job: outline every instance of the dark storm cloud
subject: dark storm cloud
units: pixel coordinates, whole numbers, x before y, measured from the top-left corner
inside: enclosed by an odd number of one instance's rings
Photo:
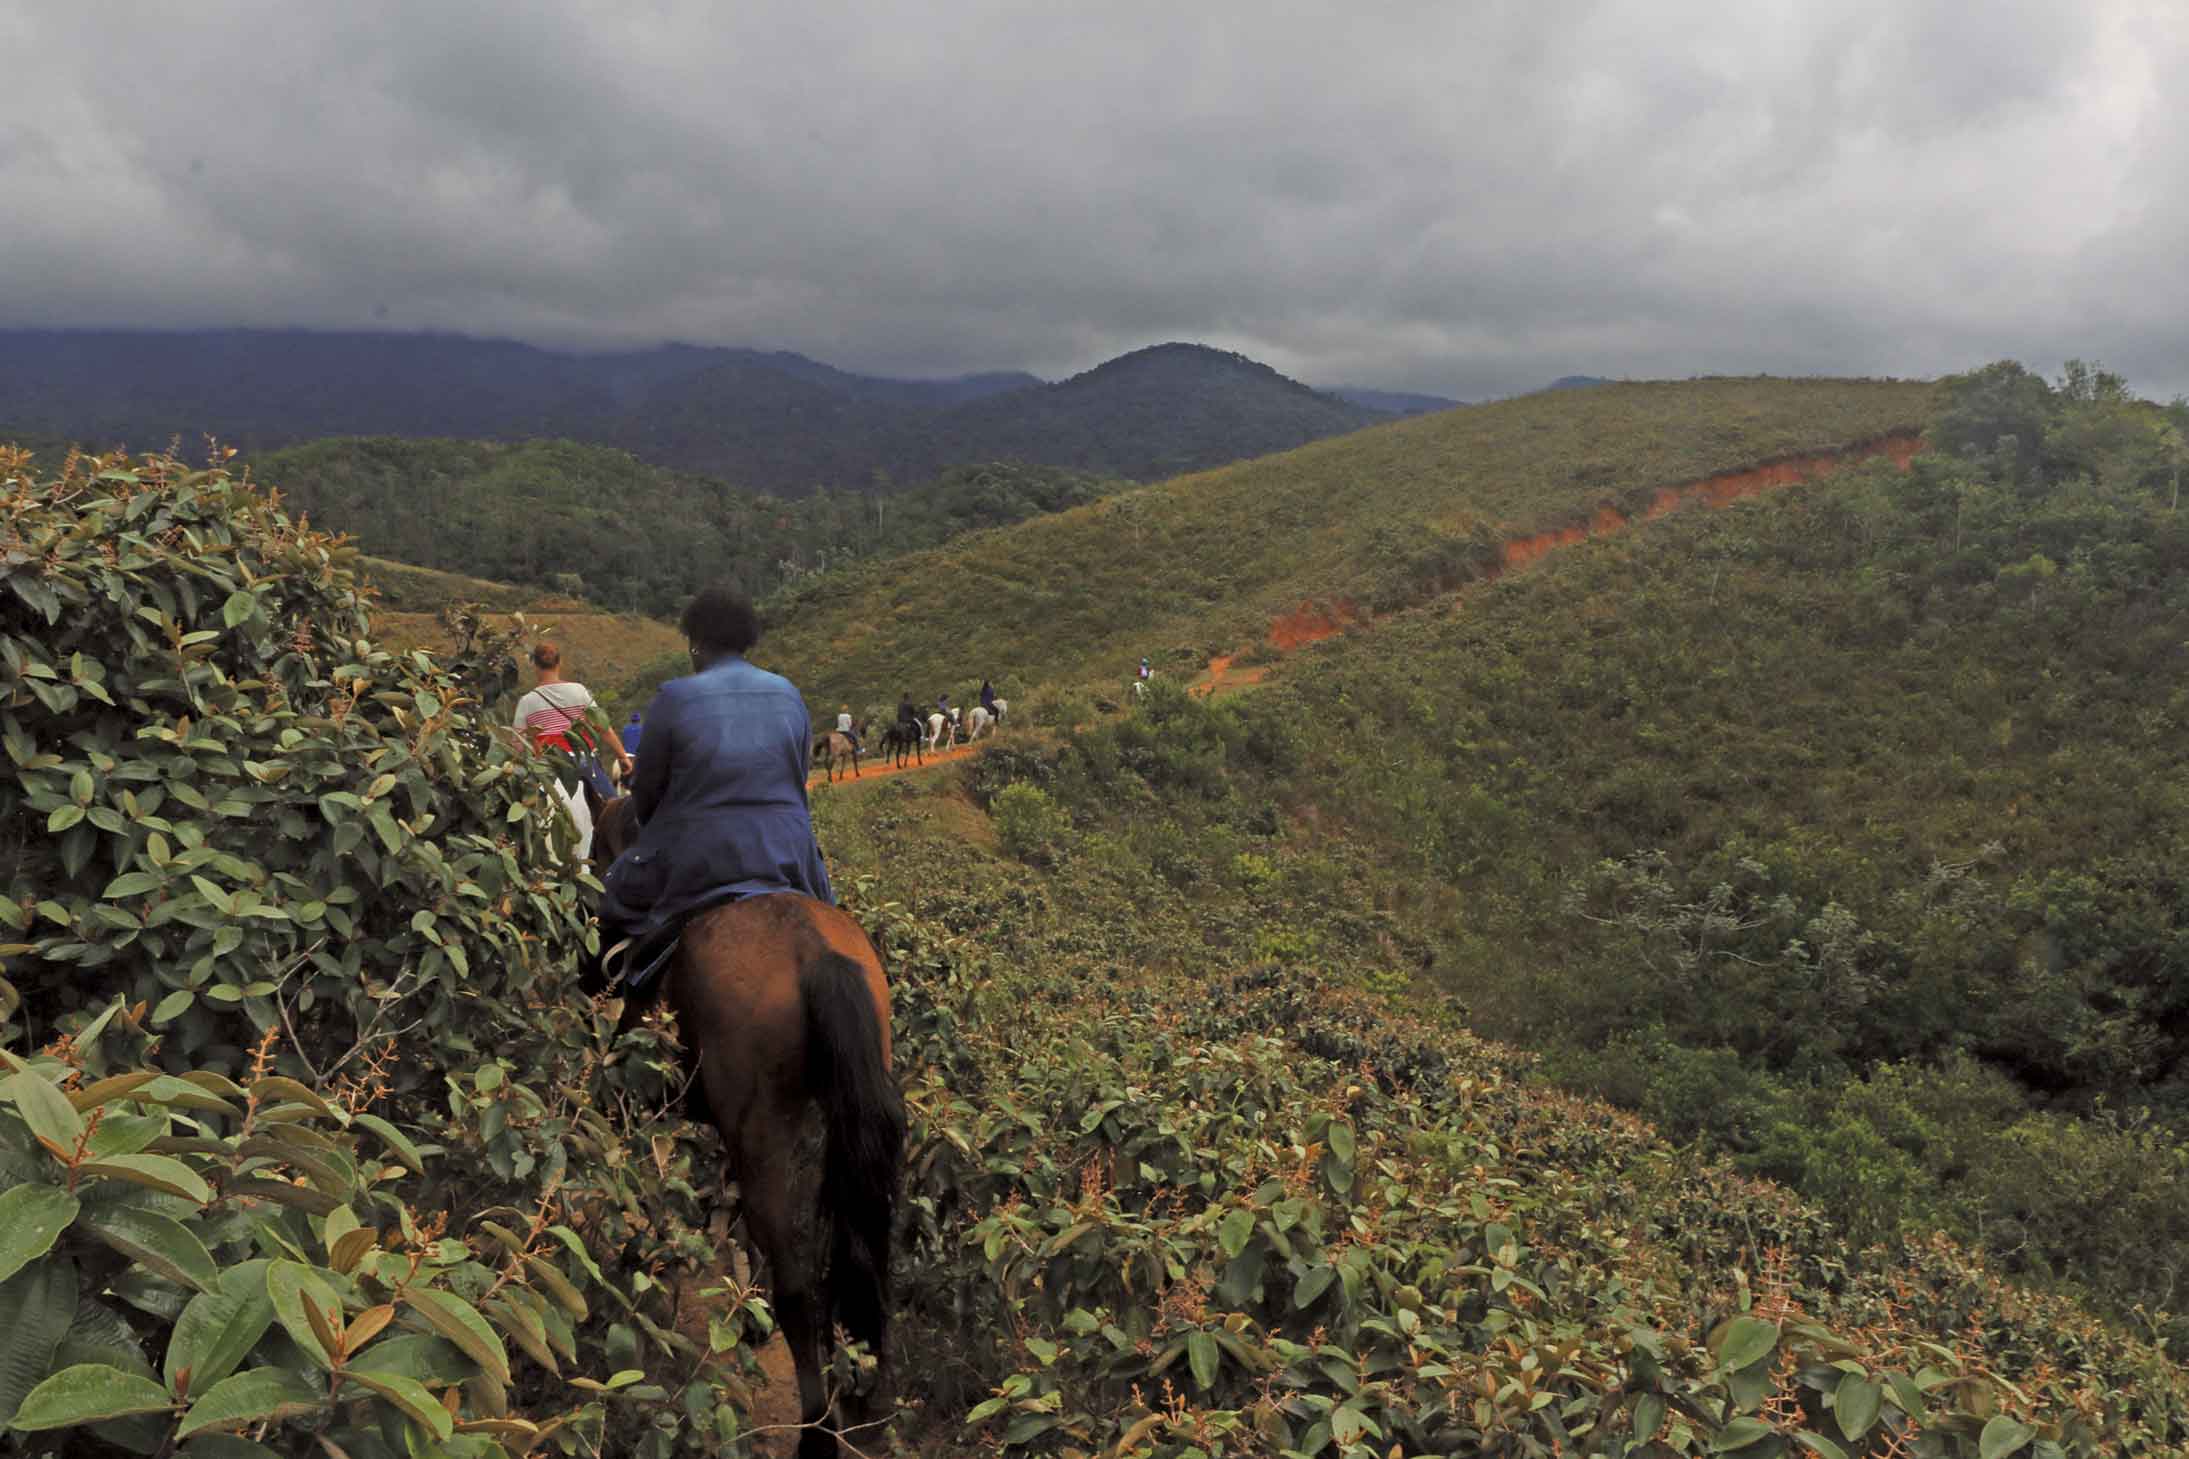
[[[17,59],[0,113],[0,324],[443,328],[584,346],[677,339],[789,346],[855,367],[922,373],[1018,365],[1058,374],[1160,338],[1197,338],[1242,349],[1303,377],[1488,395],[1567,373],[1666,375],[1724,371],[1930,373],[2012,353],[2047,369],[2072,352],[2105,359],[2151,390],[2189,389],[2184,129],[2172,82],[2189,60],[2189,27],[2178,4],[1862,0],[1843,4],[1586,3],[886,5],[652,0],[308,5],[202,0],[190,7],[0,0],[0,48]]]

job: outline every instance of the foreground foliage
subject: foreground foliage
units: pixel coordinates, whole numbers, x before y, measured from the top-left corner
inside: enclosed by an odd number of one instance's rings
[[[605,1014],[567,1003],[561,982],[584,934],[582,894],[551,767],[480,716],[473,667],[375,647],[347,548],[297,527],[256,490],[168,459],[77,458],[48,478],[7,457],[0,625],[0,865],[6,876],[2,1046],[45,1054],[10,1053],[0,1133],[5,1190],[0,1376],[17,1431],[68,1436],[83,1423],[123,1450],[255,1453],[306,1431],[334,1437],[350,1455],[548,1446],[568,1453],[705,1451],[739,1430],[741,1360],[767,1309],[723,1288],[696,1132],[663,1114],[679,1074],[658,1033],[609,1049]]]
[[[1115,971],[1072,884],[981,872],[959,859],[914,917],[891,905],[868,908],[889,946],[912,1113],[910,1293],[915,1350],[952,1355],[911,1376],[932,1407],[962,1411],[978,1449],[1071,1455],[1695,1454],[2028,1455],[2167,1452],[2189,1435],[2189,1393],[2163,1357],[2064,1303],[2014,1292],[1947,1240],[1857,1257],[1815,1213],[1777,1190],[1669,1151],[1639,1122],[1548,1092],[1496,1047],[1397,1016],[1331,977],[1265,965],[1189,979]],[[913,795],[891,790],[868,805],[924,846]]]

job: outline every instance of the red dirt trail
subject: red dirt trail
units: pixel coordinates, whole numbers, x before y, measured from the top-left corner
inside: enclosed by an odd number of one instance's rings
[[[1793,457],[1658,490],[1643,515],[1645,522],[1691,506],[1721,508],[1750,497],[1828,475],[1845,464],[1884,456],[1905,471],[1922,446],[1919,434],[1903,432],[1838,450]],[[1556,550],[1626,529],[1633,524],[1627,515],[1608,505],[1598,507],[1589,521],[1509,539],[1500,546],[1500,561],[1482,576],[1459,591],[1466,592],[1533,563]],[[1286,652],[1334,636],[1356,623],[1370,621],[1351,600],[1339,599],[1323,605],[1304,600],[1296,610],[1272,618],[1267,640],[1277,651]],[[1258,681],[1267,674],[1267,666],[1233,670],[1238,651],[1210,658],[1206,675],[1189,690],[1200,697]]]
[[[877,748],[863,755],[855,777],[851,770],[839,767],[835,785],[863,783],[876,777],[921,770],[946,761],[954,762],[966,757],[970,747],[961,739],[956,748],[946,751],[927,750],[924,763],[909,759],[901,768],[888,763]],[[829,780],[826,772],[817,768],[807,782],[809,790],[829,788]],[[871,738],[878,748],[881,731],[876,731]],[[984,738],[992,737],[992,732]]]

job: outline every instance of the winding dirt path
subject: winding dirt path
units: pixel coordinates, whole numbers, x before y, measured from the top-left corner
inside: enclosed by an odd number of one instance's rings
[[[817,770],[808,780],[809,791],[861,784],[876,778],[934,768],[943,763],[952,763],[967,758],[973,748],[962,741],[955,748],[945,751],[927,751],[923,762],[912,760],[900,768],[885,761],[878,749],[862,757],[857,776],[847,769],[840,769],[832,787],[826,772]],[[878,730],[871,738],[878,746],[880,735]],[[983,736],[984,740],[994,737],[992,732]]]
[[[1801,455],[1659,489],[1639,519],[1645,522],[1691,507],[1718,509],[1760,494],[1827,476],[1845,465],[1884,457],[1905,471],[1922,446],[1919,433],[1902,432],[1832,451]],[[1624,530],[1636,523],[1614,507],[1600,506],[1586,522],[1510,538],[1501,545],[1499,562],[1457,591],[1463,596],[1560,549]],[[1273,618],[1265,642],[1280,654],[1335,636],[1355,625],[1375,620],[1349,599],[1320,603],[1304,600],[1296,610]],[[1243,649],[1213,657],[1188,691],[1202,697],[1250,685],[1266,677],[1271,664],[1235,665]]]

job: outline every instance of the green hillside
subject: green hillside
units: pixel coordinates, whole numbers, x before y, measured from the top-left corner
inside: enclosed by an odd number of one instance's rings
[[[557,598],[533,588],[424,567],[382,557],[361,556],[357,567],[361,577],[375,590],[384,608],[395,612],[430,615],[457,604],[473,604],[498,612],[522,611],[552,605],[567,609],[584,607],[577,599]]]
[[[999,525],[1095,499],[1122,483],[1054,467],[990,464],[956,467],[919,486],[892,492],[817,492],[793,502],[735,489],[719,481],[648,464],[618,450],[549,439],[516,442],[335,438],[274,451],[254,459],[253,473],[282,490],[290,506],[324,528],[348,533],[379,558],[591,600],[615,611],[673,614],[698,587],[727,576],[763,594],[833,564],[928,546],[966,529]]]
[[[774,652],[809,668],[805,686],[817,701],[863,697],[904,677],[919,685],[1006,674],[1025,682],[1121,681],[1143,653],[1167,672],[1198,668],[1210,655],[1256,644],[1274,618],[1309,599],[1376,610],[1402,606],[1469,579],[1497,561],[1497,544],[1512,534],[1586,521],[1605,505],[1639,513],[1657,489],[1732,468],[1873,439],[1915,427],[1927,413],[1932,389],[1920,382],[1711,380],[1558,392],[1401,421],[1285,453],[1147,487],[1005,532],[981,534],[897,562],[859,566],[799,585],[774,630]]]
[[[1955,384],[1928,425],[1932,440],[1979,453],[1859,468],[1722,512],[1692,511],[1550,554],[1537,566],[1282,660],[1256,693],[1201,703],[1163,683],[1143,711],[989,755],[975,788],[1010,845],[1069,880],[1114,881],[1126,906],[1172,896],[1195,910],[1209,940],[1240,939],[1283,967],[1358,963],[1366,978],[1461,1008],[1475,1030],[1542,1050],[1551,1073],[1803,1190],[1864,1239],[1943,1229],[1988,1242],[2019,1272],[2092,1290],[2117,1313],[2177,1311],[2189,1240],[2180,1205],[2189,1021],[2189,883],[2183,883],[2182,615],[2189,610],[2189,533],[2174,509],[2184,413],[2141,406],[2105,377],[2073,374],[2062,389],[2002,367]],[[1104,664],[1108,644],[1040,634],[1038,655],[996,656],[1030,680],[1046,665]],[[955,548],[996,560],[1085,516],[1077,513]],[[1550,396],[1545,408],[1584,411],[1617,388]],[[796,630],[857,638],[865,617]],[[1191,631],[1224,642],[1228,604]]]
[[[1013,735],[949,769],[821,791],[815,821],[845,899],[886,950],[896,1068],[911,1119],[897,1249],[897,1435],[855,1434],[858,1451],[1177,1459],[1244,1455],[2037,1459],[2168,1455],[2189,1440],[2189,1394],[2150,1313],[2131,1325],[2002,1279],[1998,1262],[1935,1232],[1862,1246],[1814,1206],[1544,1080],[1524,1054],[1481,1041],[1446,1000],[1394,1001],[1413,971],[1450,972],[1455,902],[1519,937],[1557,939],[1538,898],[1607,813],[1558,816],[1605,706],[1569,691],[1520,697],[1525,723],[1476,728],[1509,654],[1573,648],[1574,592],[1621,566],[1715,586],[1709,529],[1779,547],[1741,561],[1773,582],[1867,563],[1887,597],[1922,590],[1907,639],[1975,634],[1994,601],[2015,612],[1986,650],[2057,651],[2001,580],[2124,607],[2177,555],[2134,447],[2144,413],[2099,402],[2061,417],[1987,496],[1937,465],[1875,480],[1875,506],[1769,533],[1781,504],[1679,516],[1482,589],[1458,616],[1430,608],[1290,660],[1265,692],[1204,702],[1163,681],[1140,713]],[[0,452],[17,550],[0,560],[0,695],[5,697],[0,975],[0,1417],[33,1452],[732,1454],[764,1452],[766,1294],[736,1280],[712,1137],[683,1120],[666,1033],[570,995],[585,909],[550,768],[478,717],[472,665],[386,652],[341,549],[217,472],[107,457],[53,479]],[[2052,1145],[2011,1139],[2051,1180],[2046,1217],[2104,1235],[2139,1171],[2085,1159],[2066,1121]],[[1493,855],[1541,834],[1544,859],[1514,874],[1423,859],[1496,755],[1505,821],[1485,822]],[[1725,649],[1664,675],[1683,694],[1728,695],[1744,660]],[[1792,590],[1763,628],[1790,650],[1825,634]],[[2098,487],[2044,484],[2078,439],[2093,444]],[[2151,652],[2133,616],[2078,621],[2066,626]],[[1725,1004],[1707,986],[1660,1011],[1691,1020]],[[1454,652],[1450,625],[1479,618],[1497,633]],[[865,1355],[842,1351],[833,1380],[865,1382]],[[1686,856],[1702,829],[1650,827]],[[1686,533],[1688,551],[1614,559]],[[1647,946],[1605,961],[1631,981]]]

